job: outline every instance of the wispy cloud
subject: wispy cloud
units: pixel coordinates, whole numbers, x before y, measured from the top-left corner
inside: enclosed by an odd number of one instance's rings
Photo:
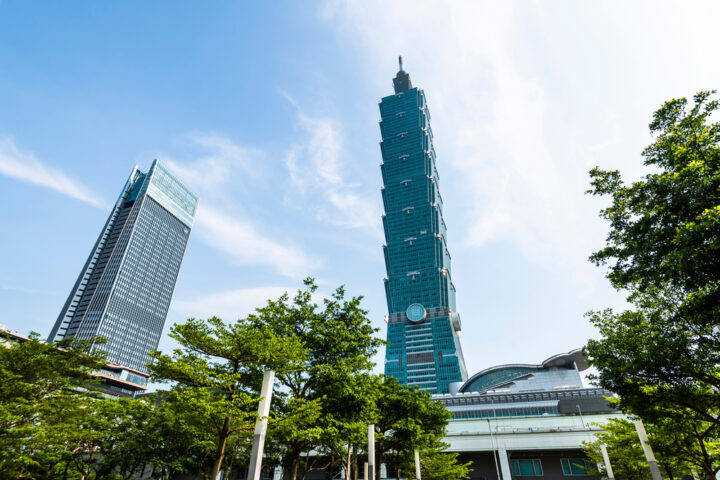
[[[327,2],[321,13],[347,40],[356,44],[359,57],[366,62],[369,75],[383,82],[378,91],[387,92],[388,79],[394,72],[393,66],[377,60],[388,58],[388,48],[404,55],[406,69],[416,83],[426,89],[432,114],[443,191],[451,184],[456,199],[461,199],[463,207],[460,225],[450,223],[449,228],[458,228],[464,245],[479,247],[496,240],[510,240],[532,260],[558,262],[573,257],[575,262],[585,262],[587,242],[578,240],[587,233],[584,229],[560,229],[561,225],[578,225],[587,213],[582,198],[582,184],[586,183],[587,169],[581,167],[569,150],[557,152],[552,130],[554,99],[545,80],[527,59],[528,52],[519,49],[525,26],[514,2],[490,3],[461,1],[441,5],[425,1],[371,1]],[[568,191],[568,185],[580,185],[577,191]],[[426,35],[427,31],[444,32],[440,35]]]
[[[258,264],[270,265],[283,275],[293,278],[300,278],[306,275],[318,266],[319,262],[303,252],[299,247],[282,243],[258,232],[258,228],[250,222],[223,212],[215,208],[201,204],[198,209],[194,231],[203,242],[229,255],[238,263],[243,265]]]
[[[214,293],[187,300],[172,300],[171,310],[184,317],[206,318],[210,316],[216,316],[227,321],[231,321],[251,314],[256,308],[264,306],[267,299],[274,299],[286,292],[293,294],[298,288],[280,287],[258,287],[254,288],[240,289]]]
[[[189,141],[194,149],[200,148],[200,153],[185,162],[166,154],[158,154],[158,158],[194,190],[200,194],[201,200],[196,216],[193,232],[203,243],[224,253],[238,265],[268,265],[283,275],[292,278],[301,278],[310,273],[320,264],[318,260],[307,254],[298,246],[281,238],[274,238],[263,232],[264,226],[242,214],[241,202],[237,200],[238,188],[248,178],[257,177],[256,160],[265,156],[264,152],[239,145],[228,138],[217,133],[190,134]],[[247,188],[253,188],[255,182],[247,182]]]
[[[337,121],[329,117],[313,116],[306,113],[290,95],[283,94],[296,110],[297,123],[304,136],[303,140],[291,146],[286,154],[285,162],[295,194],[303,200],[303,204],[314,210],[318,218],[338,226],[366,230],[374,237],[381,238],[380,221],[380,213],[375,203],[367,200],[368,192],[362,190],[360,185],[347,181],[343,166],[347,164],[348,152],[343,146],[342,135]],[[294,198],[290,192],[289,197]]]
[[[45,293],[38,290],[33,289],[20,286],[13,285],[2,283],[0,283],[0,290],[5,290],[19,293],[28,294]]]
[[[256,178],[259,174],[258,165],[263,164],[259,161],[263,156],[263,152],[256,149],[248,148],[239,145],[223,135],[213,132],[188,134],[188,146],[190,151],[200,149],[199,153],[189,161],[183,162],[159,153],[158,158],[165,163],[186,181],[192,183],[194,189],[202,193],[203,197],[212,196],[225,189],[231,181],[236,186],[239,178],[245,177]]]
[[[61,171],[46,165],[37,159],[32,153],[20,150],[10,136],[0,137],[0,174],[4,175],[17,180],[53,190],[59,193],[81,201],[98,208],[107,209],[108,205],[100,196],[90,190],[80,182],[71,178]]]

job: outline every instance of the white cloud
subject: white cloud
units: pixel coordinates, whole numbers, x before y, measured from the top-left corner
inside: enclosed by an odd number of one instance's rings
[[[201,203],[197,211],[194,228],[194,232],[205,243],[229,255],[237,262],[243,265],[256,264],[270,265],[282,274],[292,278],[301,278],[310,272],[318,265],[318,261],[305,254],[300,248],[290,245],[283,244],[259,233],[257,227],[250,222],[228,214],[212,207],[207,206]]]
[[[214,293],[189,300],[172,300],[171,310],[183,318],[193,317],[198,318],[207,318],[211,316],[216,316],[226,321],[232,321],[244,317],[253,312],[256,308],[264,306],[268,299],[276,299],[286,292],[293,295],[297,288],[281,287],[258,287]]]
[[[318,265],[319,261],[306,254],[301,248],[262,233],[263,226],[243,216],[237,198],[239,194],[256,187],[259,174],[256,168],[258,158],[262,158],[266,155],[260,150],[238,145],[230,139],[217,133],[206,133],[189,135],[190,149],[199,147],[200,151],[195,157],[187,161],[180,161],[168,155],[160,153],[157,157],[164,163],[193,190],[202,197],[196,214],[193,232],[203,243],[231,257],[234,263],[241,265],[268,265],[283,275],[293,278],[302,278]],[[247,177],[257,177],[244,188],[238,188]]]
[[[259,169],[258,165],[263,164],[257,160],[262,157],[262,151],[238,145],[226,137],[214,132],[192,134],[188,136],[190,150],[199,147],[202,151],[198,157],[188,162],[181,162],[160,153],[157,157],[165,163],[181,178],[186,182],[192,184],[194,189],[203,195],[203,197],[216,195],[220,189],[226,188],[231,181],[236,187],[238,178],[247,177],[257,178]]]
[[[642,171],[640,151],[650,140],[646,126],[654,109],[671,96],[690,95],[720,73],[714,62],[688,60],[683,52],[692,52],[693,58],[713,58],[709,20],[689,28],[687,9],[672,3],[655,2],[628,6],[628,15],[618,15],[615,7],[558,3],[554,9],[537,2],[413,1],[326,1],[321,15],[355,51],[350,54],[368,75],[367,82],[380,96],[388,94],[388,81],[397,69],[396,56],[401,53],[414,84],[425,89],[429,99],[443,194],[453,190],[454,206],[445,199],[449,218],[461,200],[464,213],[448,222],[451,229],[458,228],[466,246],[482,247],[491,241],[510,241],[533,262],[582,268],[589,253],[600,246],[606,226],[597,217],[598,201],[582,194],[589,184],[588,170],[596,164],[621,169],[632,177]],[[694,33],[688,37],[671,23],[675,21]],[[623,111],[621,117],[610,112]]]
[[[468,367],[520,360],[517,356],[542,358],[564,343],[577,346],[596,333],[581,317],[583,311],[603,306],[624,307],[623,294],[612,291],[599,270],[586,261],[589,254],[602,246],[608,225],[596,216],[605,201],[583,194],[589,185],[588,171],[595,165],[621,170],[626,177],[635,178],[646,170],[639,152],[652,140],[647,129],[652,113],[663,101],[714,87],[720,74],[713,47],[720,42],[720,32],[713,23],[720,7],[717,2],[696,3],[691,10],[678,3],[657,1],[579,3],[571,1],[545,2],[500,2],[408,0],[327,0],[320,14],[353,60],[355,71],[364,73],[362,94],[376,99],[391,93],[390,80],[397,70],[396,56],[401,54],[414,85],[425,89],[430,109],[451,251],[454,255],[454,279],[459,290],[458,308],[467,318],[463,343],[482,341],[483,348],[465,350]],[[479,260],[492,251],[508,268],[499,268],[490,281],[513,292],[520,307],[498,302],[476,289],[489,279]],[[525,307],[536,295],[542,307]],[[516,331],[529,331],[532,335],[518,336]],[[516,287],[532,282],[525,290]],[[493,315],[482,319],[479,312]]]
[[[57,192],[99,208],[105,209],[109,207],[102,198],[76,180],[69,177],[60,170],[50,167],[41,162],[31,153],[20,150],[16,145],[13,139],[9,137],[0,137],[0,173],[11,178],[53,190]]]
[[[292,145],[285,156],[285,163],[296,194],[303,200],[302,204],[315,211],[318,218],[338,226],[357,229],[363,229],[379,240],[382,236],[380,226],[380,213],[375,203],[367,201],[368,192],[362,190],[360,186],[346,180],[343,171],[343,165],[347,165],[348,150],[343,147],[342,135],[336,121],[325,117],[317,117],[306,114],[289,95],[284,95],[296,109],[298,126],[303,130],[304,138],[302,142]],[[292,197],[289,202],[296,200]]]

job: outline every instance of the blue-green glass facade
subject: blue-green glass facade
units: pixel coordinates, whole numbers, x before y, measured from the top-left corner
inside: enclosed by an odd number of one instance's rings
[[[388,345],[386,349],[385,373],[402,383],[416,385],[433,393],[448,393],[449,384],[466,380],[467,375],[458,336],[461,322],[455,306],[455,288],[452,282],[446,227],[443,217],[443,204],[440,192],[429,112],[424,92],[418,88],[412,88],[409,75],[401,69],[394,81],[395,94],[383,98],[380,103],[383,198],[384,209],[383,224],[386,243],[384,249],[387,274],[385,285],[388,308]]]
[[[143,372],[147,372],[146,365],[152,360],[147,353],[157,348],[195,215],[198,198],[156,159],[147,173],[134,168],[59,315],[49,337],[49,341],[56,341],[69,336],[85,339],[102,336],[108,343],[95,347],[106,352],[108,362]]]

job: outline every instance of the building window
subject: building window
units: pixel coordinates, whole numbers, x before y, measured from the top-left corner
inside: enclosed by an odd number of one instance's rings
[[[542,476],[543,474],[541,463],[540,459],[518,459],[511,461],[513,475],[524,476]]]
[[[589,461],[585,459],[579,458],[562,458],[561,463],[564,476],[575,476],[579,475],[584,476],[588,475],[588,470],[594,468],[594,465]]]

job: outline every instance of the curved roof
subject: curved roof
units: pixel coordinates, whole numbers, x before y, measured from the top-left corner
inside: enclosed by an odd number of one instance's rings
[[[566,353],[562,353],[551,356],[545,360],[540,364],[507,364],[495,366],[485,369],[473,375],[459,388],[459,392],[481,391],[519,377],[524,376],[538,370],[553,368],[577,368],[578,371],[585,371],[588,367],[587,361],[582,352],[582,348],[578,348]]]

